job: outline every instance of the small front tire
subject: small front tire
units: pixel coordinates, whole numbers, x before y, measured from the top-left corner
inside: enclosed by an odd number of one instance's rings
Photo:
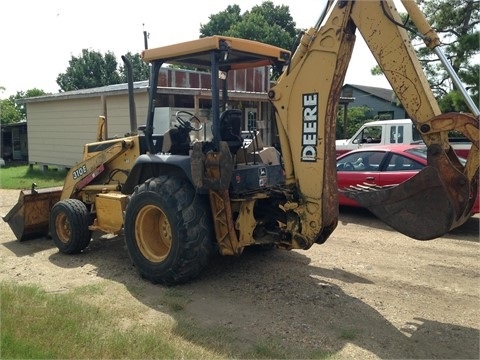
[[[91,220],[88,209],[82,201],[75,199],[68,199],[57,202],[53,207],[50,214],[49,223],[50,233],[54,243],[61,252],[67,254],[74,254],[79,253],[89,245],[91,238],[91,232],[89,228]]]

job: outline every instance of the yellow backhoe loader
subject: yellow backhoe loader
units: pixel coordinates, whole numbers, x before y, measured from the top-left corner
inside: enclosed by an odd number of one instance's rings
[[[462,224],[470,217],[478,186],[479,112],[439,49],[439,39],[413,0],[401,1],[425,42],[443,61],[456,85],[463,93],[472,113],[441,113],[408,37],[407,31],[392,0],[358,0],[354,1],[329,1],[316,25],[302,35],[292,52],[258,42],[222,36],[213,36],[173,45],[143,50],[142,57],[151,67],[148,116],[143,130],[121,139],[103,140],[85,145],[83,160],[70,169],[62,190],[22,191],[19,202],[5,217],[18,239],[49,232],[60,252],[77,253],[89,245],[92,231],[123,233],[130,257],[141,275],[154,282],[172,284],[186,282],[198,275],[215,250],[224,255],[239,255],[246,246],[266,244],[286,249],[306,249],[325,242],[337,225],[338,214],[335,148],[335,130],[338,101],[358,30],[365,40],[396,94],[428,146],[428,166],[409,181],[391,188],[374,188],[361,184],[345,193],[366,206],[389,225],[410,237],[421,240],[433,239]],[[228,109],[228,90],[224,78],[231,70],[269,65],[281,74],[267,95],[275,113],[280,149],[268,148],[262,157],[246,148],[255,139],[242,137],[241,124],[243,116],[241,109]],[[158,89],[159,71],[164,64],[177,64],[207,70],[211,72],[211,137],[193,141],[191,136],[201,129],[202,123],[194,113],[177,113],[178,125],[163,134],[154,134],[154,112],[160,96]],[[466,164],[462,165],[450,146],[447,135],[450,130],[458,130],[473,142]]]

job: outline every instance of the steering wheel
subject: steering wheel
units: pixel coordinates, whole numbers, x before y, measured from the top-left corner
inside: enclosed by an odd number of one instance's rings
[[[346,171],[353,171],[355,169],[352,163],[350,162],[346,162],[345,161],[343,170]]]
[[[200,119],[195,115],[189,112],[181,110],[176,112],[176,118],[180,125],[184,128],[188,130],[195,131],[199,131],[203,128],[203,124],[202,124]],[[200,125],[198,127],[194,127],[191,123],[193,119],[194,120]],[[190,117],[188,118],[190,119],[186,120],[181,115]]]

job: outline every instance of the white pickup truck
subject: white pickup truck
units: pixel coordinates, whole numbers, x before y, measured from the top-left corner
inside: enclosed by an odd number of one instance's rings
[[[397,119],[393,120],[385,120],[368,122],[362,125],[358,131],[349,139],[336,140],[336,153],[337,157],[342,154],[351,150],[366,146],[384,145],[391,144],[411,144],[418,143],[422,145],[423,141],[420,134],[410,119]],[[467,141],[456,142],[454,137],[450,143],[459,157],[467,158],[471,143]]]

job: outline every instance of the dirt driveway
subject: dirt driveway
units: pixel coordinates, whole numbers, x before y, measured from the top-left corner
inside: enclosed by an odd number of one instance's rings
[[[139,277],[132,266],[121,237],[95,239],[83,254],[72,256],[60,254],[49,239],[39,239],[20,243],[16,241],[7,224],[0,222],[0,280],[38,284],[50,292],[64,292],[81,286],[100,284],[108,289],[88,296],[87,301],[116,307],[120,326],[127,326],[131,322],[175,321],[175,313],[168,310],[166,297],[174,295],[184,300],[183,314],[206,328],[230,330],[244,347],[267,343],[282,353],[282,349],[303,349],[311,353],[331,353],[334,358],[350,359],[403,358],[479,358],[480,296],[479,216],[474,217],[466,224],[440,239],[427,242],[415,241],[393,231],[367,212],[342,210],[339,225],[330,239],[323,245],[316,245],[308,251],[257,250],[247,251],[239,258],[224,257],[218,259],[195,282],[170,289],[148,283]],[[5,215],[18,198],[18,191],[0,190],[0,215]]]

